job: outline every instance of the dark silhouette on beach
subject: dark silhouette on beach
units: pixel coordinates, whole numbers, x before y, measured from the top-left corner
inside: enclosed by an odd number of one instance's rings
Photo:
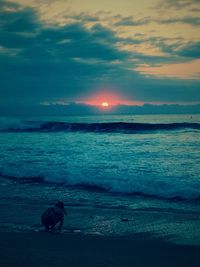
[[[55,225],[59,223],[57,230],[59,230],[62,228],[64,220],[64,215],[66,215],[66,210],[65,212],[64,204],[62,201],[58,201],[55,207],[49,208],[43,213],[41,219],[42,223],[45,227],[45,228],[48,232],[50,229],[54,229]]]

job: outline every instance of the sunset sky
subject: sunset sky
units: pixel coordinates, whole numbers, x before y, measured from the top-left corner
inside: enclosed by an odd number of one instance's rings
[[[0,0],[0,107],[10,106],[15,107],[37,105],[66,105],[70,103],[80,103],[96,105],[106,101],[112,104],[142,105],[144,103],[162,104],[167,103],[196,104],[200,103],[200,0],[194,0],[94,0],[5,0]]]

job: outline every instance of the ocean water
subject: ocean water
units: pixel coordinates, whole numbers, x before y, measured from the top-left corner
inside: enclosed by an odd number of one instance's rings
[[[200,115],[129,115],[117,116],[103,115],[105,116],[53,117],[46,117],[0,118],[0,184],[2,216],[0,220],[0,229],[10,229],[21,230],[30,229],[35,230],[40,229],[40,214],[45,208],[59,200],[63,200],[67,206],[68,214],[65,223],[64,231],[74,231],[88,233],[120,235],[129,235],[143,232],[184,242],[200,244]]]

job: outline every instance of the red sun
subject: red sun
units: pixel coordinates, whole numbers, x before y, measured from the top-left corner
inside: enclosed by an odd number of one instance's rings
[[[102,107],[109,107],[109,103],[107,102],[103,102],[101,103]]]

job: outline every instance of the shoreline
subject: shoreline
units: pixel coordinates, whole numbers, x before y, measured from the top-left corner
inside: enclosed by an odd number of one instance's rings
[[[0,262],[0,267],[11,267],[15,266],[26,267],[42,267],[46,266],[51,267],[55,266],[58,267],[62,266],[77,267],[120,267],[143,266],[174,266],[178,267],[191,266],[200,266],[200,246],[188,245],[181,245],[168,242],[150,235],[142,234],[119,237],[114,237],[91,235],[84,235],[80,233],[73,234],[67,233],[63,234],[42,232],[29,232],[25,233],[13,232],[0,232],[0,249],[1,253]]]

